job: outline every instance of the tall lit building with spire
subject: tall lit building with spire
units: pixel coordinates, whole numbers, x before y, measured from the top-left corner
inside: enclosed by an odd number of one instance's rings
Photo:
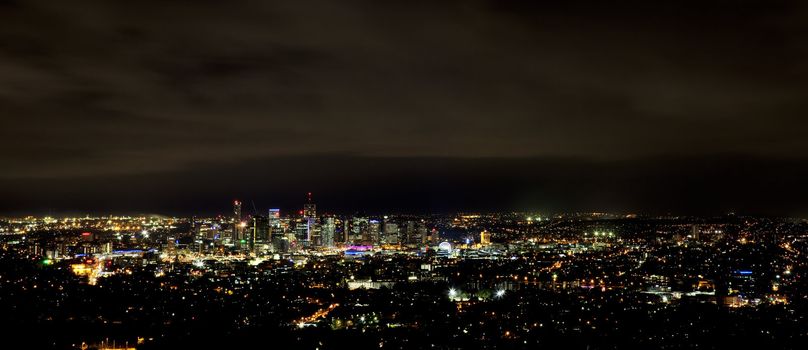
[[[313,203],[312,198],[312,193],[308,191],[307,196],[307,200],[303,207],[303,218],[306,224],[306,241],[312,242],[315,231],[316,220],[317,216],[316,211],[316,204]]]
[[[307,200],[303,208],[303,217],[306,218],[316,218],[316,204],[313,203],[312,198],[312,193],[308,191],[307,196]]]
[[[235,200],[233,204],[233,241],[237,243],[243,238],[243,228],[241,224],[242,218],[242,204],[239,200]]]

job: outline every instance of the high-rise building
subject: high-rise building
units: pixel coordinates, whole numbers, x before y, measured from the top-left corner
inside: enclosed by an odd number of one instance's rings
[[[252,222],[252,233],[249,239],[249,247],[251,251],[255,252],[258,246],[264,244],[270,240],[270,231],[269,222],[268,218],[261,216],[254,216]]]
[[[383,233],[384,231],[383,238],[383,243],[390,244],[399,244],[398,234],[399,236],[399,229],[398,224],[388,219],[385,219],[384,224]]]
[[[425,224],[421,221],[416,221],[410,220],[405,223],[405,225],[402,239],[403,243],[411,245],[420,245],[426,243],[428,237],[429,231]]]
[[[280,209],[278,209],[272,208],[274,209],[269,209],[268,216],[268,224],[270,228],[270,230],[279,229],[281,225]]]
[[[316,204],[313,203],[312,198],[312,193],[308,191],[307,196],[307,201],[303,207],[303,219],[305,223],[306,227],[306,241],[312,241],[312,237],[314,234],[316,222]]]
[[[204,238],[201,233],[200,227],[201,226],[197,224],[196,216],[192,216],[190,220],[190,235],[197,238]]]
[[[381,223],[377,220],[369,220],[365,231],[363,235],[363,241],[372,245],[377,245],[380,241]]]
[[[280,242],[284,236],[284,230],[282,226],[281,218],[280,213],[280,209],[274,208],[269,209],[267,218],[268,222],[269,240],[268,242],[271,242],[272,250],[275,252],[282,252],[282,242]]]
[[[350,243],[351,241],[352,220],[349,218],[345,218],[342,223],[342,242],[345,243]]]
[[[312,200],[312,193],[308,191],[307,196],[307,200],[303,208],[303,217],[306,218],[316,218],[316,205]]]
[[[335,223],[335,232],[334,239],[335,243],[344,243],[346,242],[345,237],[346,239],[345,230],[345,221],[347,221],[340,217],[334,217]]]
[[[309,221],[305,218],[297,218],[293,224],[293,230],[296,241],[302,242],[306,242],[307,245],[310,238]]]
[[[420,223],[418,227],[417,243],[415,244],[423,245],[427,243],[428,241],[429,234],[429,230],[425,224],[424,223]]]
[[[361,243],[367,230],[368,223],[368,219],[364,217],[353,217],[350,221],[348,228],[348,232],[346,233],[348,237],[347,241],[354,243]]]
[[[416,221],[411,220],[407,220],[404,226],[404,229],[402,233],[400,241],[404,244],[412,244],[417,231]]]
[[[321,242],[322,246],[329,247],[334,247],[334,240],[336,229],[335,218],[331,216],[327,216],[323,218],[321,230]]]
[[[244,239],[243,234],[243,226],[241,225],[242,217],[242,204],[239,200],[235,200],[233,206],[233,241],[238,242],[243,239]]]

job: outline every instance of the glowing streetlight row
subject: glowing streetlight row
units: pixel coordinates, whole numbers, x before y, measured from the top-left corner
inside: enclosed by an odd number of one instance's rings
[[[448,292],[448,296],[452,299],[456,298],[458,296],[459,292],[454,288],[450,288]],[[498,299],[499,298],[503,297],[505,295],[506,291],[502,289],[495,291],[495,295]]]

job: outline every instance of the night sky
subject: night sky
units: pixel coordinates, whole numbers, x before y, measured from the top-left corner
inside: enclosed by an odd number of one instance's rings
[[[137,0],[0,0],[0,214],[129,213],[196,214],[228,213],[231,199],[243,199],[246,213],[273,207],[296,210],[311,190],[322,211],[339,213],[399,211],[416,213],[467,210],[617,211],[638,213],[808,215],[808,3],[801,0],[501,0],[301,0],[287,1]]]

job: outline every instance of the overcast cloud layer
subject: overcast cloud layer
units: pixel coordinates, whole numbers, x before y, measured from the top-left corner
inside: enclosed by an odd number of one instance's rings
[[[690,160],[687,166],[710,167],[709,159],[733,159],[733,170],[750,162],[798,174],[808,154],[808,10],[801,0],[620,0],[616,1],[372,0],[219,1],[209,0],[116,1],[104,0],[0,0],[0,194],[26,205],[54,202],[57,210],[70,210],[71,204],[55,196],[53,186],[93,198],[132,197],[123,179],[146,176],[163,186],[170,197],[170,184],[204,177],[213,168],[232,167],[241,173],[225,173],[193,190],[204,198],[206,191],[230,198],[230,184],[244,181],[244,172],[262,173],[262,181],[248,182],[252,188],[280,184],[284,189],[255,188],[257,192],[281,197],[308,190],[285,180],[306,171],[329,173],[333,167],[297,163],[289,159],[318,159],[322,164],[382,161],[359,174],[343,168],[340,176],[324,176],[309,186],[348,194],[353,183],[398,181],[391,165],[402,159],[416,167],[431,166],[463,178],[467,169],[499,176],[479,185],[492,193],[503,193],[496,183],[533,184],[540,180],[543,188],[582,169],[653,163],[651,190],[666,187],[664,156]],[[768,196],[787,212],[802,207],[792,188],[803,186],[796,181]],[[726,174],[699,179],[700,201],[710,200],[709,189],[726,182]],[[636,205],[649,205],[629,186],[613,188],[615,198]],[[735,202],[709,207],[718,211],[727,207],[772,208],[739,196]],[[784,175],[766,170],[767,179],[746,174],[752,182],[778,182]],[[563,159],[564,172],[544,177],[557,159]],[[528,166],[537,178],[526,179],[513,164]],[[590,207],[585,196],[561,209]],[[522,203],[513,196],[493,197],[503,204]],[[115,189],[98,190],[101,181],[122,183]],[[562,202],[569,192],[559,191],[546,201]],[[574,184],[592,186],[594,178],[583,176]],[[1,211],[25,211],[10,201]],[[435,182],[436,177],[421,175],[422,182]],[[113,202],[109,208],[133,209]]]

